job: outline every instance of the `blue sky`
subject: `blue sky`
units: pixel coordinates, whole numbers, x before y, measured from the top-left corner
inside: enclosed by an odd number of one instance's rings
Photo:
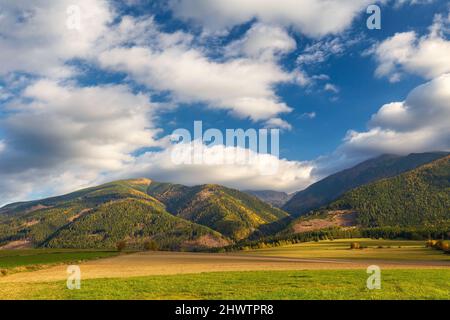
[[[40,0],[33,2],[0,0],[0,172],[0,204],[52,195],[116,179],[143,176],[161,180],[190,184],[219,183],[241,189],[272,189],[292,192],[303,188],[326,175],[382,153],[407,153],[449,149],[450,43],[450,9],[447,1],[431,0],[394,0],[374,1],[381,9],[381,30],[370,30],[366,27],[368,0],[329,2],[324,0],[242,1],[171,0],[165,1],[128,0],[123,2],[100,0],[59,1]],[[177,128],[192,129],[194,121],[202,120],[204,128],[217,128],[223,131],[230,128],[280,128],[280,159],[269,159],[280,168],[275,176],[265,176],[253,167],[244,165],[182,166],[171,165],[169,159],[172,146],[168,142],[169,135]]]

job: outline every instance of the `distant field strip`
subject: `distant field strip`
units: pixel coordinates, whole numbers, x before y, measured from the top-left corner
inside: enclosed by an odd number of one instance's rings
[[[312,242],[308,242],[299,244],[245,251],[241,252],[245,255],[250,256],[257,255],[257,256],[280,257],[299,258],[340,259],[355,261],[362,260],[379,260],[393,262],[397,263],[401,261],[405,262],[410,261],[425,264],[429,262],[438,262],[442,265],[450,266],[450,254],[444,254],[440,251],[426,248],[424,241],[381,240],[367,239],[340,239],[342,240]],[[358,242],[364,249],[349,250],[351,242]]]

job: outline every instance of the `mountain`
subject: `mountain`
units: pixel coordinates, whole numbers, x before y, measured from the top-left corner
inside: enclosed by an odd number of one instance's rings
[[[255,196],[218,185],[185,186],[176,184],[154,182],[148,179],[123,180],[81,190],[61,196],[33,201],[10,204],[0,209],[0,246],[17,247],[21,246],[67,248],[114,248],[119,241],[125,240],[130,248],[142,249],[149,243],[164,250],[197,250],[215,247],[221,247],[244,240],[258,241],[262,238],[322,229],[357,230],[391,227],[399,228],[419,226],[427,232],[437,225],[445,229],[450,223],[450,156],[443,153],[412,154],[404,157],[386,155],[373,159],[329,177],[299,193],[288,204],[296,198],[309,200],[300,204],[301,209],[317,207],[321,208],[295,219],[284,211],[264,202]]]
[[[395,176],[448,155],[448,153],[442,152],[411,154],[406,156],[388,155],[383,155],[376,158],[365,161],[355,166],[332,175],[312,185],[306,189],[295,194],[282,208],[284,210],[294,216],[299,216],[309,212],[333,201],[346,192],[352,189],[381,179]]]
[[[146,242],[154,242],[160,249],[183,250],[193,250],[214,247],[221,247],[238,240],[245,238],[256,231],[262,226],[271,224],[289,215],[283,211],[273,207],[255,197],[242,192],[217,185],[206,185],[191,187],[173,184],[154,182],[148,179],[136,179],[119,181],[81,190],[61,196],[34,201],[10,204],[0,209],[0,246],[7,244],[11,246],[16,244],[39,247],[78,248],[114,248],[117,242],[125,240],[130,248],[143,248]]]
[[[273,207],[254,196],[232,189],[217,185],[205,185],[190,187],[180,185],[164,183],[152,183],[148,189],[148,194],[165,204],[168,211],[178,217],[206,226],[234,240],[240,240],[245,238],[263,225],[270,224],[288,216],[288,214],[281,210]]]
[[[255,196],[261,200],[265,202],[270,204],[275,207],[280,208],[292,197],[288,194],[284,192],[281,192],[269,190],[256,191],[252,190],[246,190],[242,192]]]
[[[395,177],[381,180],[355,189],[347,193],[338,200],[328,206],[332,209],[343,209],[357,212],[357,224],[366,227],[403,226],[419,226],[438,225],[442,223],[447,223],[450,219],[450,155]]]
[[[147,189],[152,182],[147,179],[136,179],[114,182],[92,188],[85,189],[62,196],[35,201],[12,204],[4,207],[0,211],[0,244],[8,244],[16,241],[31,246],[67,248],[114,248],[118,241],[126,240],[129,247],[142,248],[146,242],[152,241],[161,249],[189,250],[207,247],[218,247],[227,244],[228,240],[218,233],[209,228],[175,216],[166,211],[164,204],[146,193]]]
[[[365,228],[390,227],[403,228],[412,227],[429,228],[450,226],[450,155],[439,159],[394,177],[384,179],[350,190],[335,201],[308,216],[300,217],[289,226],[289,231],[296,233],[335,227],[356,227]]]

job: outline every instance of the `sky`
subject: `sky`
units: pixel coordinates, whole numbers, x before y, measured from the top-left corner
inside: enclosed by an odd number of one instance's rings
[[[332,173],[378,155],[450,150],[450,3],[440,0],[156,0],[109,1],[105,0],[0,0],[0,204],[42,198],[114,180],[141,177],[190,185],[216,183],[239,189],[297,191]],[[194,121],[202,121],[204,129],[280,129],[280,155],[254,154],[263,163],[276,166],[276,173],[264,174],[253,163],[174,163],[173,152],[178,146],[170,142],[173,131],[182,128],[193,131]],[[232,155],[238,147],[217,146],[205,148],[204,159],[213,159],[218,151]],[[380,29],[368,29],[367,22],[374,12],[366,9],[375,3],[380,9]]]

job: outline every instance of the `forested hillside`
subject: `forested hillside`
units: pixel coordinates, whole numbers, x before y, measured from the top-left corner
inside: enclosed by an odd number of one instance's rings
[[[404,226],[435,226],[450,220],[450,156],[440,159],[398,176],[378,181],[355,189],[347,193],[337,201],[329,205],[329,209],[344,209],[356,211],[358,225],[365,227]]]
[[[239,240],[248,236],[262,225],[268,224],[279,220],[288,216],[286,213],[265,203],[254,196],[232,189],[217,185],[206,185],[191,187],[169,184],[164,184],[152,183],[148,189],[148,193],[166,205],[168,211],[179,217],[207,226],[234,240]]]
[[[346,192],[354,188],[385,178],[392,177],[448,155],[448,153],[442,152],[411,154],[407,156],[387,155],[383,155],[376,158],[365,161],[351,168],[332,175],[312,185],[306,189],[295,194],[282,208],[294,216],[299,216],[314,210],[335,200]]]
[[[195,249],[214,246],[222,246],[229,242],[219,234],[208,228],[169,214],[162,203],[147,194],[146,191],[151,182],[147,179],[135,179],[115,182],[82,190],[62,196],[36,201],[9,205],[3,208],[0,214],[0,245],[18,241],[30,246],[40,247],[81,248],[115,248],[117,242],[125,240],[130,248],[143,248],[146,242],[152,241],[152,246],[164,249]]]

